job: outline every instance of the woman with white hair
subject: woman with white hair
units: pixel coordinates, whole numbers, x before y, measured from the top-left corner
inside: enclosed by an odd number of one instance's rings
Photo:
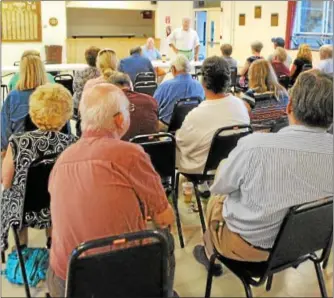
[[[171,71],[174,78],[170,80],[163,82],[157,89],[153,97],[157,100],[159,107],[159,120],[163,122],[162,124],[169,124],[173,111],[175,103],[179,100],[182,99],[194,97],[204,100],[204,90],[202,86],[198,81],[193,79],[190,73],[191,67],[189,60],[182,54],[178,54],[171,64]]]
[[[319,52],[321,61],[319,63],[315,68],[320,70],[321,71],[329,74],[333,74],[333,46],[331,45],[324,45],[320,48]]]
[[[82,119],[82,137],[62,154],[57,161],[50,176],[49,190],[51,197],[51,204],[53,245],[51,246],[50,265],[47,281],[51,297],[64,297],[65,285],[69,258],[74,248],[81,243],[89,240],[145,230],[148,216],[152,218],[159,228],[166,228],[174,223],[173,209],[169,204],[159,176],[155,171],[148,156],[140,146],[120,140],[128,130],[130,124],[129,101],[121,89],[111,84],[103,83],[84,91],[82,99],[79,107]],[[173,252],[174,248],[173,238],[170,233],[166,233],[169,241],[169,288],[172,293],[175,264]]]

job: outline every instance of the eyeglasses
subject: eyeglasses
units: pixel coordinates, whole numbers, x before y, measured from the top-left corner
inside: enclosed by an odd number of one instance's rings
[[[135,111],[135,105],[131,103],[127,108],[127,110],[131,113]],[[122,111],[120,111],[116,113],[112,116],[114,117],[122,113]]]

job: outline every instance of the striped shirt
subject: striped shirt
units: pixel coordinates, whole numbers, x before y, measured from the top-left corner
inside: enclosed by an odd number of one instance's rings
[[[277,134],[267,133],[269,134],[255,133],[240,140],[237,146],[231,153],[226,161],[220,165],[216,173],[216,177],[211,190],[213,194],[227,194],[223,210],[223,216],[229,229],[233,232],[238,233],[241,237],[254,246],[264,248],[272,248],[282,222],[289,209],[293,206],[333,195],[333,136],[327,133],[324,129],[307,127],[299,125],[285,127]]]

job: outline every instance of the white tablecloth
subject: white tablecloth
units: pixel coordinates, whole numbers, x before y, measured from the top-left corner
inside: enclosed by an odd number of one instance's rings
[[[45,67],[46,71],[50,72],[51,71],[76,71],[85,69],[88,66],[85,64],[46,64]],[[158,67],[166,69],[170,69],[171,62],[169,61],[163,62],[159,60],[155,61],[151,61],[154,67]],[[2,66],[1,69],[2,74],[19,72],[19,66]],[[191,64],[192,68],[198,67],[202,65],[202,61],[192,61]]]

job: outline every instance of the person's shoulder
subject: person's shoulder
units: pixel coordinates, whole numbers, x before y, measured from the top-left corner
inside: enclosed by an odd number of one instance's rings
[[[239,148],[244,151],[256,150],[260,150],[262,148],[277,148],[278,142],[278,134],[274,133],[255,133],[257,132],[250,134],[240,139],[238,143]]]
[[[128,97],[130,102],[131,102],[135,104],[137,102],[144,103],[148,104],[147,103],[154,105],[157,105],[157,103],[155,99],[151,96],[147,94],[137,92],[133,91],[127,91],[129,92],[125,93]]]

